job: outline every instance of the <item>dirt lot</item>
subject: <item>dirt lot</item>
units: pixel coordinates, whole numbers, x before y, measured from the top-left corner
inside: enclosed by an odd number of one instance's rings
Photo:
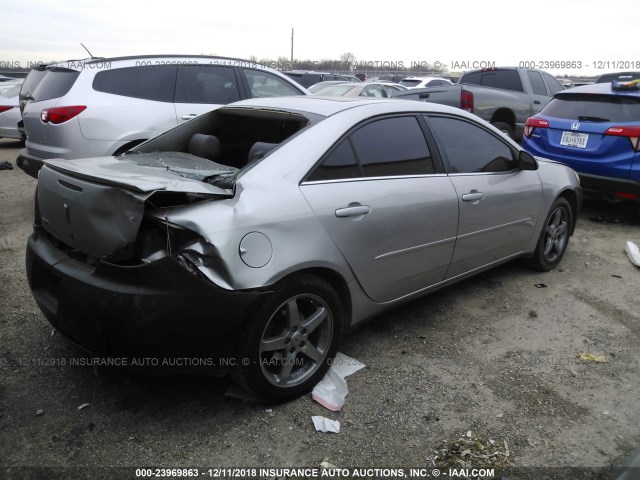
[[[446,440],[449,446],[464,434],[501,447],[503,461],[507,444],[510,464],[517,467],[617,467],[640,443],[640,314],[638,298],[640,270],[631,264],[623,250],[626,239],[640,243],[638,210],[587,199],[560,270],[537,274],[514,262],[390,312],[346,337],[340,350],[368,366],[347,378],[350,392],[342,412],[331,413],[306,396],[282,405],[262,405],[225,396],[229,380],[190,376],[159,377],[115,368],[61,365],[81,354],[49,325],[31,297],[24,271],[24,251],[31,224],[35,181],[17,168],[0,172],[0,470],[0,478],[135,478],[134,470],[37,469],[17,467],[319,467],[323,459],[339,467],[432,467],[436,450]],[[591,476],[572,470],[524,470],[534,478],[611,478],[611,471],[601,470]],[[316,433],[311,420],[314,414],[341,420],[340,434]],[[15,161],[20,144],[0,139],[0,161]],[[578,359],[580,352],[604,356],[605,363]]]

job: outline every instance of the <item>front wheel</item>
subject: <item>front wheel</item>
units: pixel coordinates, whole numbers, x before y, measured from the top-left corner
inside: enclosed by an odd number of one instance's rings
[[[535,254],[526,262],[532,267],[538,270],[545,271],[549,271],[557,266],[565,253],[568,244],[571,228],[573,215],[569,202],[564,198],[558,198],[552,206],[546,218],[544,226],[539,238]]]
[[[286,279],[275,286],[275,293],[248,321],[237,347],[236,365],[231,372],[232,379],[240,386],[259,399],[271,401],[281,401],[294,398],[312,389],[323,377],[336,353],[342,328],[342,315],[339,297],[327,282],[320,278],[304,274]]]

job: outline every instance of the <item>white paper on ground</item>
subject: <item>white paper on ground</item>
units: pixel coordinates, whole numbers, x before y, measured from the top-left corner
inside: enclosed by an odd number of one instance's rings
[[[312,399],[319,403],[331,411],[339,411],[344,404],[348,389],[346,381],[339,375],[331,367],[320,382],[315,386],[312,392]]]
[[[636,266],[640,267],[640,250],[636,244],[627,240],[625,248],[627,254],[631,262]]]
[[[347,356],[340,352],[338,352],[333,360],[331,368],[343,378],[345,378],[366,366],[364,364],[352,358]]]
[[[326,432],[333,433],[339,433],[340,427],[340,422],[329,419],[325,417],[319,416],[312,416],[312,420],[314,424],[316,431]]]
[[[312,392],[312,399],[319,403],[331,411],[339,411],[344,404],[348,389],[347,384],[344,378],[366,366],[360,362],[341,353],[337,353],[330,368],[323,378],[314,388]]]

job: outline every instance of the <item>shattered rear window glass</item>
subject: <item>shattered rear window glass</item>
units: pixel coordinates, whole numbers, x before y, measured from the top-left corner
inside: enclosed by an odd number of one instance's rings
[[[134,152],[117,157],[119,161],[141,167],[147,167],[155,169],[162,169],[176,173],[182,177],[202,181],[210,177],[223,174],[227,175],[236,173],[238,169],[189,154],[181,152],[161,152],[139,153]]]

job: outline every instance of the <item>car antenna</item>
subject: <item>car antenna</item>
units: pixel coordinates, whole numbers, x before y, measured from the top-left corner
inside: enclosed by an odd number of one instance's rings
[[[87,51],[92,59],[94,59],[98,57],[94,57],[92,54],[82,42],[80,42],[81,46]]]

